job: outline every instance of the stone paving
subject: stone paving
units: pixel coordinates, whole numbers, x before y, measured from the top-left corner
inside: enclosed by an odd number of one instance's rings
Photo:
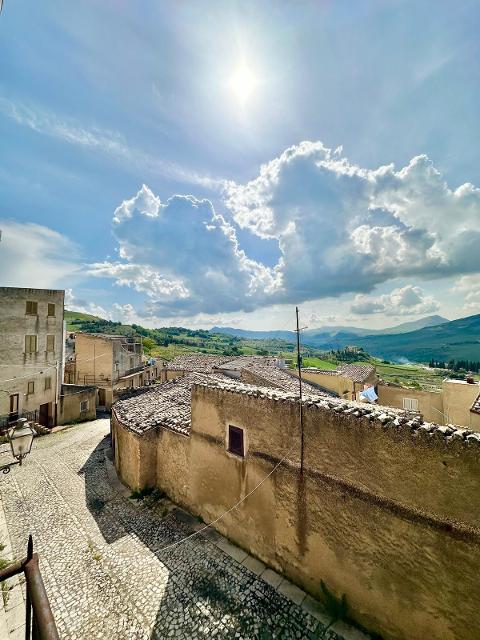
[[[212,531],[167,550],[161,549],[193,532],[191,526],[164,499],[135,501],[120,491],[108,472],[109,420],[97,420],[37,439],[29,456],[22,467],[14,467],[11,473],[0,478],[1,498],[14,558],[23,558],[29,532],[33,534],[35,550],[40,554],[40,566],[61,638],[74,640],[93,639],[162,640],[166,638],[202,639],[211,638],[261,639],[320,638],[335,640],[345,637],[330,629],[323,635],[325,617],[318,613],[314,601],[285,581],[269,580],[264,566],[237,548],[229,549],[227,542]],[[7,613],[10,638],[20,638],[24,632],[21,601],[16,600],[14,613]]]

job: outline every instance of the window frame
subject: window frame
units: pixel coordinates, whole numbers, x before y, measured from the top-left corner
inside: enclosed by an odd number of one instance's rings
[[[35,381],[28,381],[27,386],[27,395],[34,395],[35,393]]]
[[[84,413],[88,412],[89,408],[89,403],[88,399],[86,400],[84,400],[80,401],[80,413]],[[86,408],[83,408],[84,407]]]
[[[46,334],[46,351],[54,353],[55,351],[55,334]],[[52,344],[50,346],[53,348],[49,348],[49,339]]]
[[[44,386],[44,390],[46,391],[51,390],[52,386],[52,380],[51,376],[49,376],[44,378],[45,383]]]
[[[54,303],[48,303],[47,306],[47,317],[56,317],[56,304]],[[53,313],[50,313],[50,311],[53,306]]]
[[[25,315],[34,316],[38,316],[38,301],[28,300],[26,300],[25,311]],[[29,311],[29,305],[32,305],[35,310],[36,311]]]
[[[25,334],[24,349],[25,347],[25,354],[33,354],[38,352],[38,338],[37,334]],[[32,340],[33,337],[34,341],[34,349],[30,349]],[[28,340],[28,345],[29,347],[27,350],[27,342]]]
[[[234,425],[228,424],[227,431],[227,449],[228,453],[240,459],[245,459],[246,452],[245,439],[245,430],[242,428]],[[232,434],[237,437],[241,437],[241,446],[237,448],[232,447]]]
[[[417,398],[406,397],[402,397],[402,405],[404,410],[411,411],[418,411],[419,402]],[[409,406],[406,405],[411,405]]]

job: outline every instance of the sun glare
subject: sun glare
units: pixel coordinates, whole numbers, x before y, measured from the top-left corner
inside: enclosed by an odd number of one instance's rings
[[[242,106],[245,106],[251,97],[255,90],[257,83],[256,77],[254,75],[247,67],[243,66],[238,68],[230,80],[229,84],[232,91]]]

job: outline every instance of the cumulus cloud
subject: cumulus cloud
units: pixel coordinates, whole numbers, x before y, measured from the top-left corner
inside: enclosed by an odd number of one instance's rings
[[[118,242],[119,261],[92,264],[90,274],[113,277],[117,284],[131,287],[148,295],[150,313],[165,316],[189,316],[200,313],[247,311],[274,304],[296,303],[349,293],[368,294],[377,285],[399,277],[431,278],[480,272],[480,254],[477,249],[480,239],[476,223],[480,215],[480,190],[468,183],[452,190],[426,156],[418,156],[398,172],[392,164],[372,170],[355,165],[343,156],[341,147],[333,151],[319,142],[307,142],[291,147],[261,168],[258,176],[247,184],[226,183],[224,197],[226,213],[218,214],[210,201],[177,195],[164,202],[144,184],[134,197],[123,201],[113,215],[113,230]],[[277,242],[280,258],[272,268],[248,257],[238,242],[238,228],[247,230],[259,239]],[[394,307],[410,309],[411,314],[433,310],[434,302],[422,300],[408,307],[405,302],[360,299],[355,304],[377,313],[384,307],[389,314]]]
[[[465,311],[473,314],[480,313],[480,275],[478,274],[461,277],[455,284],[454,289],[455,292],[460,292],[464,297],[464,307]]]
[[[80,266],[74,260],[78,254],[77,247],[65,236],[47,227],[31,223],[20,223],[10,220],[0,220],[0,270],[2,285],[7,286],[45,288],[63,287],[65,281],[79,274]]]
[[[75,311],[92,315],[108,320],[114,320],[113,314],[104,307],[93,302],[80,299],[76,296],[71,288],[67,288],[65,291],[65,308],[70,311]]]
[[[376,297],[360,294],[356,296],[351,306],[351,311],[356,314],[363,315],[368,315],[378,313],[382,313],[389,316],[418,315],[423,315],[437,311],[439,309],[439,305],[435,299],[431,296],[426,295],[424,291],[418,286],[409,285],[394,290],[390,293]]]

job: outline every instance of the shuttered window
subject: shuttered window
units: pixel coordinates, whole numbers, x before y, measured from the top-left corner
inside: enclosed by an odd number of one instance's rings
[[[53,303],[48,303],[48,316],[51,317],[55,317],[55,304]]]
[[[26,335],[25,338],[25,353],[35,353],[37,350],[37,336],[35,335]]]
[[[38,303],[35,301],[26,301],[26,314],[29,315],[37,315],[38,311]]]
[[[27,394],[34,394],[35,389],[35,385],[34,381],[29,381],[28,384],[27,390]]]
[[[45,390],[50,390],[51,388],[51,377],[46,377],[45,380]]]
[[[51,352],[55,350],[55,337],[52,333],[52,335],[47,335],[46,338],[46,351]]]
[[[405,410],[416,411],[418,410],[418,399],[412,398],[405,398],[404,396],[403,401],[403,407]]]

